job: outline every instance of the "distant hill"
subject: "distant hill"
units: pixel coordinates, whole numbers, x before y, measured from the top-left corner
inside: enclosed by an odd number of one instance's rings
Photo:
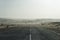
[[[50,22],[60,22],[60,19],[39,19],[33,20],[21,19],[10,19],[4,18],[0,18],[0,23],[39,23]]]
[[[3,18],[0,18],[0,23],[11,23],[15,22],[15,20]]]
[[[34,21],[38,22],[42,22],[40,23],[45,22],[60,22],[60,19],[37,19]]]

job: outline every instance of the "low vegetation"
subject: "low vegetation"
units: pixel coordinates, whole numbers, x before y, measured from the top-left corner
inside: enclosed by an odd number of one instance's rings
[[[35,23],[27,24],[29,23],[25,24],[7,24],[3,23],[5,24],[1,23],[0,24],[0,31],[4,31],[10,29],[8,28],[19,27],[43,27],[48,29],[49,30],[50,30],[60,33],[60,22],[46,22],[44,23],[40,23],[36,24],[38,23],[33,24]]]
[[[43,27],[48,29],[49,30],[50,30],[60,33],[60,22],[52,22],[48,23],[44,23],[44,25],[42,25]]]

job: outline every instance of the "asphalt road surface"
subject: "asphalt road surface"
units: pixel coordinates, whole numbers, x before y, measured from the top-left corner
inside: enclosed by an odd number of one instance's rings
[[[60,34],[54,32],[43,28],[31,27],[23,27],[21,28],[14,28],[8,29],[3,32],[0,32],[0,40],[60,40]]]

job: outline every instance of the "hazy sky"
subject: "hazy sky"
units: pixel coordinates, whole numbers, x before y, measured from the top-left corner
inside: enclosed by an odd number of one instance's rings
[[[7,18],[20,18],[29,19],[42,18],[59,18],[60,20],[60,0],[0,0],[0,17]]]

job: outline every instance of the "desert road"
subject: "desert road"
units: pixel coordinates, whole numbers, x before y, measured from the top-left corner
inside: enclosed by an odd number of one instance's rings
[[[60,35],[52,31],[46,30],[48,29],[34,27],[23,27],[21,28],[15,28],[7,29],[6,31],[2,32],[0,32],[0,40],[60,40]]]

